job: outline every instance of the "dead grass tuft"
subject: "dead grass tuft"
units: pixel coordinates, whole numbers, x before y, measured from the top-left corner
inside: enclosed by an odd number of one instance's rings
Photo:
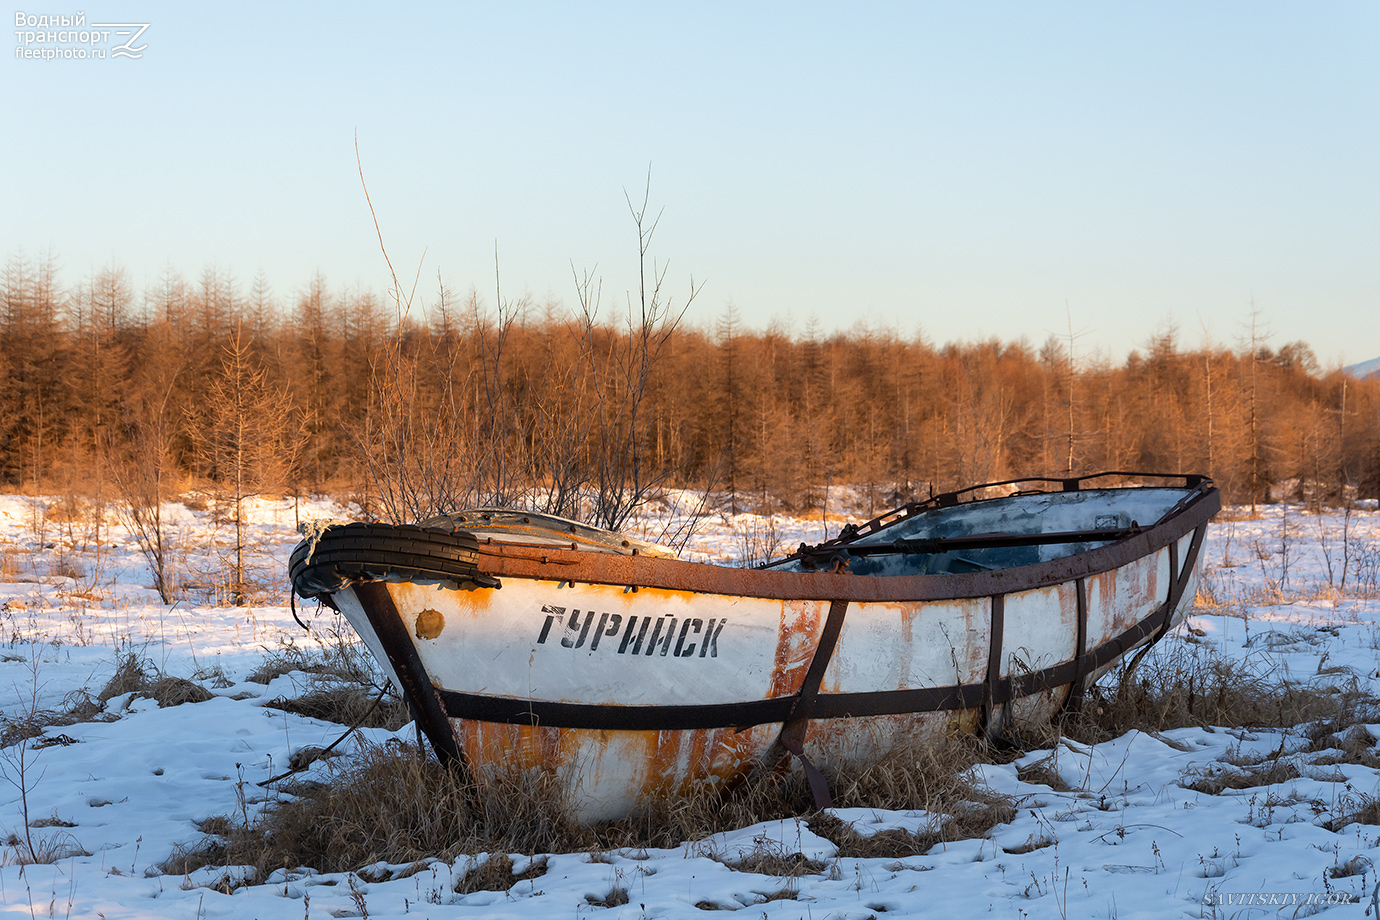
[[[295,671],[333,679],[338,682],[368,686],[373,683],[374,671],[366,652],[359,647],[339,642],[319,649],[306,649],[293,645],[287,645],[273,651],[246,677],[247,681],[266,685],[276,678]]]
[[[869,836],[862,836],[850,825],[830,815],[818,815],[810,818],[810,828],[814,832],[836,844],[839,858],[865,858],[902,859],[927,853],[935,846],[960,840],[986,837],[992,828],[1016,819],[1016,807],[1010,799],[987,792],[981,792],[981,801],[953,803],[927,827],[916,834],[896,828]]]
[[[132,652],[118,653],[116,671],[99,693],[97,699],[102,709],[109,700],[128,694],[131,699],[147,698],[155,700],[160,708],[202,702],[212,699],[214,695],[199,684],[187,679],[162,674],[151,662]]]
[[[778,841],[757,841],[757,847],[753,852],[738,860],[719,860],[726,866],[736,871],[782,878],[795,878],[823,873],[829,867],[827,862],[811,859],[799,853],[787,852]]]
[[[1359,793],[1346,796],[1343,800],[1341,813],[1323,825],[1330,831],[1339,832],[1351,824],[1380,825],[1380,797]]]
[[[1017,778],[1023,782],[1035,785],[1044,785],[1057,792],[1068,792],[1072,789],[1062,778],[1055,767],[1052,754],[1017,769]]]
[[[1132,730],[1154,733],[1185,727],[1247,727],[1280,728],[1321,721],[1352,723],[1360,712],[1375,709],[1377,702],[1351,685],[1298,683],[1272,672],[1258,673],[1249,661],[1229,660],[1202,648],[1176,649],[1169,653],[1151,652],[1133,673],[1112,674],[1087,692],[1082,708],[1060,720],[1054,729],[1082,743],[1098,743],[1122,736]]]
[[[533,859],[528,869],[521,873],[515,873],[513,859],[506,852],[493,852],[476,856],[467,861],[465,873],[456,884],[455,891],[460,894],[468,894],[480,891],[507,891],[520,881],[535,879],[545,874],[547,865],[545,860]],[[602,904],[597,906],[614,906]]]
[[[0,730],[0,747],[6,747],[24,740],[36,739],[34,746],[39,747],[75,743],[75,739],[62,735],[44,739],[44,732],[48,727],[73,725],[82,722],[115,720],[119,717],[106,712],[104,703],[91,697],[83,688],[68,694],[60,710],[43,710],[22,714],[18,720],[0,719],[4,726]]]
[[[415,746],[394,743],[365,746],[353,757],[328,760],[329,783],[295,785],[291,797],[269,802],[261,813],[246,820],[238,816],[216,816],[202,826],[209,837],[198,845],[184,846],[172,861],[179,872],[207,865],[252,865],[263,879],[278,867],[306,865],[324,872],[342,872],[379,862],[409,863],[429,857],[452,860],[485,848],[470,808],[471,793],[455,776]]]
[[[591,896],[586,896],[586,901],[588,905],[595,907],[611,908],[628,904],[630,899],[628,889],[620,887],[614,887],[602,899],[597,899]]]
[[[1313,758],[1311,762],[1317,766],[1326,766],[1346,763],[1360,765],[1380,770],[1380,756],[1375,749],[1377,740],[1364,725],[1356,724],[1344,727],[1338,719],[1315,724],[1308,732],[1309,743],[1305,751],[1311,753],[1318,752],[1319,756]]]
[[[984,748],[972,740],[958,739],[901,751],[866,770],[830,777],[839,806],[878,804],[864,799],[883,790],[898,797],[891,807],[924,809],[938,816],[935,827],[918,836],[893,831],[865,839],[832,816],[814,813],[808,785],[800,771],[769,772],[725,795],[709,786],[649,803],[628,819],[585,827],[570,820],[554,775],[540,771],[483,778],[479,789],[464,784],[423,749],[401,742],[362,746],[356,753],[328,761],[325,781],[293,785],[290,796],[269,802],[257,817],[221,816],[202,824],[207,837],[199,846],[183,847],[171,861],[179,872],[205,865],[251,865],[265,878],[276,868],[304,865],[325,872],[342,872],[377,863],[407,863],[430,857],[451,861],[473,853],[516,854],[520,853],[637,851],[671,847],[763,821],[809,814],[811,827],[842,846],[841,855],[912,856],[945,841],[985,835],[994,825],[1012,820],[1016,811],[1010,800],[974,785],[964,772]],[[765,847],[734,867],[788,877],[821,869],[815,862]],[[499,872],[504,860],[495,856],[489,872]]]
[[[39,828],[55,827],[70,828],[78,826],[75,822],[68,821],[60,818],[55,809],[53,813],[50,817],[36,819],[30,823],[30,827],[38,829]]]
[[[187,679],[175,677],[162,677],[155,681],[147,692],[148,696],[156,701],[160,708],[165,708],[190,703],[206,702],[215,696],[203,687]]]
[[[1367,857],[1359,855],[1347,861],[1333,866],[1326,873],[1329,878],[1336,879],[1352,877],[1369,873],[1373,867],[1373,863]]]
[[[1184,787],[1203,793],[1216,795],[1228,790],[1237,790],[1278,784],[1300,778],[1301,774],[1297,766],[1289,760],[1273,759],[1267,762],[1248,767],[1237,767],[1213,764],[1202,768],[1195,768],[1185,773],[1185,779],[1192,777],[1190,781],[1181,783]]]
[[[1043,834],[1039,836],[1031,835],[1023,844],[1009,848],[1003,848],[1003,852],[1010,855],[1023,855],[1052,845],[1057,842],[1054,838]]]
[[[381,699],[368,688],[356,685],[331,683],[316,685],[306,693],[294,698],[279,697],[264,703],[266,707],[338,724],[395,731],[412,720],[406,703],[390,692]]]
[[[69,834],[64,831],[47,837],[32,838],[13,834],[9,835],[5,842],[10,849],[12,862],[21,865],[50,865],[62,860],[75,857],[85,857],[91,855]]]
[[[151,662],[131,651],[117,652],[115,672],[98,694],[99,701],[103,704],[116,697],[129,693],[146,692],[153,683],[156,669]]]

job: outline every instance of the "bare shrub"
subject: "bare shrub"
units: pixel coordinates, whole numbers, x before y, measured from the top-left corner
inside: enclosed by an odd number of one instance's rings
[[[687,307],[699,291],[692,279],[684,302],[674,303],[666,284],[667,264],[653,262],[650,251],[660,214],[649,213],[650,174],[640,205],[625,197],[638,234],[638,283],[618,324],[608,325],[600,319],[602,280],[592,271],[574,275],[580,311],[569,323],[550,322],[536,350],[514,345],[515,331],[522,331],[530,303],[504,299],[495,252],[495,309],[485,310],[475,294],[459,310],[439,278],[433,331],[424,331],[413,313],[421,265],[411,284],[403,284],[391,261],[375,214],[375,227],[392,284],[390,295],[396,309],[395,326],[374,363],[364,425],[352,437],[383,517],[395,523],[420,520],[470,507],[512,507],[582,519],[611,530],[620,530],[635,511],[685,477],[690,457],[669,460],[660,440],[654,401],[657,368],[663,364]],[[699,516],[663,535],[685,545]],[[374,214],[360,163],[366,201]]]

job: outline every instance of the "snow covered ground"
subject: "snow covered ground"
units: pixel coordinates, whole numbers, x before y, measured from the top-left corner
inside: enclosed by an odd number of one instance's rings
[[[257,565],[279,582],[253,607],[213,606],[215,558],[228,535],[207,513],[176,506],[177,562],[185,582],[206,585],[172,607],[159,603],[143,558],[120,525],[98,526],[54,500],[0,496],[0,710],[8,720],[73,704],[79,691],[95,694],[113,674],[118,653],[134,652],[168,674],[197,679],[213,696],[205,702],[160,708],[153,700],[115,697],[106,706],[118,719],[50,726],[41,739],[0,749],[0,834],[23,836],[26,818],[37,849],[83,853],[44,864],[18,865],[11,845],[0,871],[0,914],[85,918],[546,917],[690,918],[716,908],[756,918],[1025,917],[1360,917],[1370,906],[1380,873],[1380,826],[1345,821],[1380,794],[1380,772],[1309,741],[1305,726],[1283,731],[1179,729],[1156,736],[1136,732],[1093,747],[1069,741],[1009,764],[980,766],[982,783],[1017,800],[1017,817],[984,838],[954,842],[905,859],[844,859],[802,819],[758,825],[661,851],[549,854],[542,874],[503,892],[456,893],[456,882],[480,860],[437,861],[406,877],[280,871],[266,882],[221,893],[224,869],[164,876],[157,868],[177,846],[199,840],[198,822],[217,814],[253,813],[265,793],[255,784],[283,770],[294,750],[335,740],[342,727],[264,707],[264,701],[298,693],[306,676],[290,672],[265,685],[244,680],[271,652],[334,642],[335,619],[311,606],[299,612],[313,628],[304,634],[287,609],[283,573],[297,518],[348,517],[331,505],[260,502],[254,508]],[[1380,695],[1380,515],[1373,505],[1350,514],[1308,515],[1298,506],[1270,506],[1254,521],[1227,514],[1211,530],[1200,609],[1162,645],[1161,655],[1217,653],[1303,684]],[[820,522],[719,516],[686,547],[689,559],[757,558],[823,535]],[[735,870],[733,856],[763,850],[818,859],[821,870],[788,879]],[[924,826],[926,814],[873,809],[837,811],[863,833]],[[1258,763],[1271,767],[1275,782],[1212,793],[1189,788],[1223,772],[1240,774]],[[1041,760],[1063,783],[1024,783],[1017,770]],[[1354,728],[1351,739],[1373,750],[1380,723]],[[615,889],[627,892],[627,903],[598,907]],[[533,861],[514,856],[519,874]]]

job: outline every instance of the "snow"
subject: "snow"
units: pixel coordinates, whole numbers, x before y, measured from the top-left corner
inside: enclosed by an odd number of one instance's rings
[[[202,839],[196,823],[214,815],[252,813],[271,795],[256,784],[284,770],[293,751],[335,741],[343,727],[265,707],[266,700],[298,693],[308,677],[294,671],[264,685],[244,680],[270,653],[337,642],[335,616],[311,606],[298,612],[312,628],[305,634],[292,619],[281,582],[297,519],[350,517],[331,504],[259,501],[252,507],[256,565],[278,585],[246,609],[213,605],[213,584],[171,607],[160,604],[142,556],[124,529],[57,522],[55,500],[0,495],[0,710],[11,720],[32,709],[57,709],[76,690],[96,693],[113,673],[117,653],[133,651],[174,676],[201,674],[212,700],[161,709],[153,700],[115,697],[106,706],[118,719],[48,727],[43,748],[12,745],[0,760],[0,833],[23,833],[24,817],[15,768],[23,755],[29,816],[36,841],[89,853],[21,867],[8,847],[0,874],[0,911],[34,916],[119,918],[506,917],[692,918],[713,906],[756,918],[975,917],[1362,917],[1376,889],[1380,826],[1351,823],[1333,832],[1328,823],[1380,795],[1378,771],[1355,763],[1318,764],[1301,727],[1280,731],[1190,728],[1153,735],[1136,731],[1097,746],[1065,740],[1008,764],[979,766],[979,781],[1017,802],[1016,818],[980,838],[949,843],[903,859],[845,859],[802,818],[752,825],[665,850],[547,854],[545,873],[502,892],[455,893],[456,882],[485,856],[433,862],[416,873],[278,871],[263,883],[234,887],[243,867],[218,867],[165,876],[157,868],[176,848]],[[1372,508],[1314,515],[1297,506],[1266,506],[1254,520],[1231,508],[1211,527],[1199,608],[1154,654],[1163,656],[1220,654],[1304,684],[1380,693],[1380,601],[1374,588],[1380,557],[1380,513]],[[722,514],[686,547],[688,559],[754,558],[824,536],[821,522]],[[182,572],[204,582],[228,536],[206,513],[175,506]],[[1196,780],[1261,759],[1293,768],[1296,779],[1213,794],[1188,788]],[[834,813],[862,834],[927,827],[925,812],[850,807]],[[824,866],[790,880],[734,869],[743,857],[764,852],[802,855]],[[1019,779],[1018,770],[1038,762],[1062,780],[1061,790]],[[592,905],[620,888],[628,903],[610,907]],[[663,522],[648,519],[642,531],[655,537]],[[533,861],[514,854],[515,873]]]

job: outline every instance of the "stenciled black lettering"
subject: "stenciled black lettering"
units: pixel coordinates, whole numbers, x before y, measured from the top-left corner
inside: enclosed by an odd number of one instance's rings
[[[667,615],[654,617],[579,610],[555,605],[542,605],[541,612],[545,618],[536,643],[545,645],[556,623],[564,621],[560,643],[564,648],[581,649],[588,640],[590,653],[596,651],[604,640],[623,634],[615,653],[636,655],[684,658],[718,658],[717,641],[728,619],[710,618],[707,623],[699,617],[680,618]]]
[[[603,636],[612,636],[617,634],[620,628],[622,618],[621,614],[602,613],[591,640],[590,648],[591,652],[596,651]]]
[[[565,648],[578,648],[582,647],[586,639],[595,615],[593,611],[587,611],[581,627],[580,622],[580,611],[573,610],[568,621],[561,643]],[[578,640],[576,636],[576,630],[579,626]]]
[[[707,656],[711,658],[717,658],[717,639],[726,624],[726,619],[717,620],[718,625],[716,626],[716,618],[710,618],[707,628],[700,647],[699,657],[703,658]]]
[[[621,654],[626,650],[633,655],[639,654],[648,628],[651,623],[651,617],[629,616],[628,626],[618,650]],[[632,639],[634,627],[640,619],[642,625],[636,636],[635,640]],[[628,646],[631,640],[631,647]]]
[[[677,621],[677,617],[670,617],[663,640],[661,642],[659,656],[666,657],[671,647],[675,634],[675,628]]]
[[[645,655],[652,656],[655,652],[656,647],[659,641],[662,630],[667,618],[663,616],[657,618],[652,633],[647,642]]]
[[[542,613],[546,614],[546,619],[538,639],[538,644],[544,644],[548,637],[553,623],[563,617],[565,612],[565,608],[551,605],[543,605],[542,609]]]
[[[700,634],[704,625],[700,618],[687,618],[682,625],[674,653],[676,657],[691,657],[695,651],[696,643],[692,641],[686,646],[685,641],[692,627],[696,635]]]

